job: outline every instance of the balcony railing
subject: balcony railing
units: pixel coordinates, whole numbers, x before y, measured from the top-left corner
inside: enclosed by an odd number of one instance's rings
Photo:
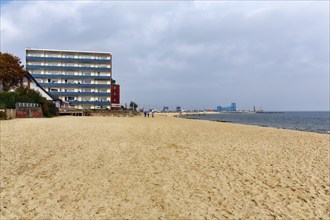
[[[60,79],[58,78],[65,79],[95,79],[106,80],[110,80],[110,76],[93,76],[75,75],[71,75],[49,74],[30,74],[35,78],[53,78]]]
[[[50,91],[49,93],[52,95],[62,95],[79,96],[96,96],[94,97],[103,96],[110,97],[110,93],[102,92],[54,92]]]
[[[73,58],[55,57],[42,57],[26,56],[26,61],[59,61],[68,62],[85,63],[109,63],[111,62],[110,58],[109,60],[105,59],[95,59],[89,58],[91,59],[83,58]]]
[[[111,85],[109,84],[78,84],[74,83],[76,84],[71,83],[73,84],[67,83],[39,83],[40,86],[45,87],[71,87],[84,88],[88,87],[89,88],[101,88],[99,87],[106,88],[110,88]]]
[[[65,66],[61,66],[39,65],[26,65],[26,69],[28,70],[33,69],[46,69],[63,70],[88,70],[105,71],[111,71],[111,70],[110,66],[109,68],[91,67],[79,67]]]

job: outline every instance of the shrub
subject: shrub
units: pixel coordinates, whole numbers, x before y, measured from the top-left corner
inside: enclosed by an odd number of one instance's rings
[[[15,92],[19,95],[19,99],[16,101],[21,102],[39,103],[41,103],[39,104],[46,102],[46,98],[42,97],[42,95],[37,91],[30,89],[30,90],[25,87],[18,87]]]
[[[6,119],[6,114],[4,110],[5,109],[5,105],[4,104],[0,104],[0,120],[5,119]]]
[[[18,97],[18,94],[15,92],[0,92],[0,105],[4,106],[4,108],[8,108],[13,109],[15,108],[15,104]]]
[[[53,102],[49,101],[46,100],[42,105],[42,109],[44,116],[49,117],[50,117],[58,115],[58,110]]]
[[[0,111],[0,120],[6,119],[6,113],[4,111]]]
[[[55,105],[55,104],[50,101],[47,101],[39,92],[34,90],[30,90],[25,87],[20,87],[15,90],[15,92],[1,92],[0,95],[0,105],[4,106],[4,108],[10,108],[14,109],[15,108],[15,104],[16,102],[20,102],[37,103],[41,105],[43,113],[44,116],[49,117],[55,116],[58,115],[58,110]]]

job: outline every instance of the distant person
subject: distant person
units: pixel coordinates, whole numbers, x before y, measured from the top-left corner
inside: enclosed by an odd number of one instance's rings
[[[149,119],[149,111],[147,114],[147,115]]]
[[[144,117],[146,117],[147,113],[148,112],[144,111]]]
[[[152,110],[152,117],[154,117],[154,110]]]

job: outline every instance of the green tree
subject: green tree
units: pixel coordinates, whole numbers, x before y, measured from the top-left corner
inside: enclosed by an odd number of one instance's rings
[[[1,53],[0,51],[0,83],[2,84],[3,88],[4,91],[8,91],[12,88],[17,86],[22,81],[26,71],[21,64],[21,60],[17,57],[8,53]]]
[[[138,106],[135,102],[131,101],[129,107],[130,105],[130,109],[133,109],[131,110],[137,111],[137,108]]]
[[[22,102],[39,103],[44,103],[46,102],[46,98],[42,97],[42,95],[38,91],[31,89],[26,88],[28,87],[18,87],[15,91],[18,95],[19,96],[16,101],[18,102]]]
[[[13,109],[15,108],[15,104],[18,97],[18,94],[15,92],[0,92],[0,105],[4,108],[8,108]]]
[[[50,117],[58,115],[58,110],[53,102],[51,101],[46,100],[39,92],[25,87],[19,87],[13,92],[0,92],[0,107],[3,108],[13,108],[14,110],[16,102],[38,103],[40,104],[43,112],[44,116],[49,117]]]
[[[58,108],[56,108],[55,104],[51,101],[46,100],[43,104],[42,102],[42,109],[44,116],[49,117],[50,117],[58,115]]]

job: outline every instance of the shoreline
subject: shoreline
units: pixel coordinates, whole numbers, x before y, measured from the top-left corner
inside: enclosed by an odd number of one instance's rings
[[[215,120],[209,119],[197,118],[193,118],[196,117],[205,116],[209,114],[198,113],[196,114],[180,114],[174,115],[174,117],[188,119],[196,120],[209,121],[225,123],[237,124],[242,125],[247,125],[261,127],[265,127],[277,129],[289,130],[307,132],[316,133],[330,135],[330,130],[321,130],[323,131],[315,130],[311,130],[295,128],[281,127],[273,125],[268,125],[253,123],[244,123],[226,120],[221,120],[213,119]],[[267,112],[260,113],[254,112],[248,113],[244,112],[244,113],[241,112],[237,113],[226,112],[222,113],[214,113],[219,115],[224,114],[260,114],[269,113]],[[284,112],[276,112],[276,114],[279,113],[286,113]],[[275,112],[270,112],[270,114],[273,114]]]
[[[292,129],[280,127],[276,127],[263,125],[251,124],[246,124],[235,122],[230,121],[212,120],[205,119],[193,118],[178,117],[176,118],[181,118],[191,120],[206,121],[215,122],[224,123],[235,124],[242,125],[253,126],[266,128],[270,128],[284,130],[293,131],[297,131],[313,133],[321,134],[330,135],[330,131],[326,132],[322,132],[306,130]],[[174,117],[176,117],[175,115]]]

